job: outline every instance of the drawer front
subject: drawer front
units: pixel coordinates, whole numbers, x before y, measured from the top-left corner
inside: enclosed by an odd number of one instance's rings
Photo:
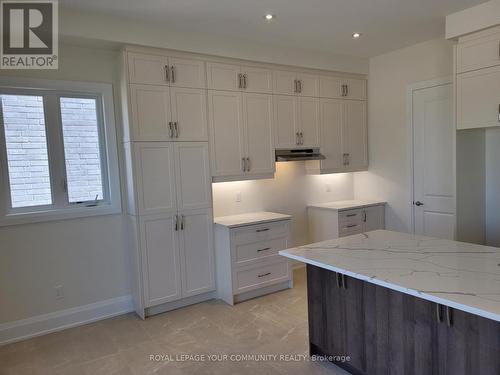
[[[362,219],[362,210],[356,209],[358,210],[353,210],[343,211],[339,212],[339,222],[352,223],[361,223]]]
[[[290,276],[289,271],[289,265],[287,260],[280,261],[270,264],[260,264],[242,269],[237,269],[233,271],[233,293],[237,294],[288,280]]]
[[[231,235],[232,243],[235,245],[245,244],[264,241],[288,235],[289,227],[289,220],[248,226],[239,228],[233,229]]]
[[[340,237],[347,236],[355,234],[358,234],[363,232],[363,227],[361,222],[358,223],[354,222],[348,222],[344,223],[339,223],[339,235]]]
[[[243,265],[249,262],[271,258],[276,258],[278,251],[286,249],[288,244],[287,235],[269,240],[246,244],[237,245],[234,247],[232,259],[235,266]]]

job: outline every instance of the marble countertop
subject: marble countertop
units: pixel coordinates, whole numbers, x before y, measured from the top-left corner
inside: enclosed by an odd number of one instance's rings
[[[261,224],[259,223],[271,222],[275,221],[288,220],[292,218],[292,216],[278,213],[268,212],[263,211],[259,212],[255,212],[236,215],[216,217],[214,220],[215,224],[221,225],[230,228],[248,225]]]
[[[282,256],[326,269],[441,304],[500,322],[500,248],[490,247],[383,230],[379,230],[285,250],[278,252]]]
[[[387,204],[385,201],[377,200],[346,200],[344,201],[337,201],[325,203],[311,204],[310,203],[307,207],[327,209],[338,211],[353,209],[361,208],[370,206]]]

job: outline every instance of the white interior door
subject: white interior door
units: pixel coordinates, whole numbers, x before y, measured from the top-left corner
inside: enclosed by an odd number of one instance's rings
[[[453,122],[452,107],[453,92],[451,83],[443,85],[413,90],[412,107],[414,163],[414,233],[434,237],[450,239],[455,239],[455,196],[454,137],[455,127]]]

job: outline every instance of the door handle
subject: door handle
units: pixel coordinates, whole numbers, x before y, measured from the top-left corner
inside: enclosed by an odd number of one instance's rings
[[[240,72],[238,75],[238,88],[240,88],[241,90],[242,86],[242,75]]]
[[[176,77],[175,71],[175,67],[173,66],[171,66],[171,83],[175,83]]]
[[[366,224],[367,220],[367,215],[366,211],[363,211],[363,220]]]
[[[175,134],[175,138],[178,138],[179,137],[179,133],[178,124],[177,122],[172,123],[174,124]]]
[[[440,304],[436,304],[436,317],[438,322],[441,323],[443,321],[442,306]]]
[[[267,248],[259,249],[256,251],[259,252],[266,251],[272,249],[269,247],[265,247]]]
[[[263,228],[265,229],[257,229],[256,231],[257,233],[269,231],[271,229],[267,228]]]
[[[168,65],[165,65],[164,68],[164,78],[166,82],[169,82],[170,80],[170,69]]]
[[[260,274],[257,276],[260,278],[271,275],[271,272],[266,272],[268,273]]]
[[[247,74],[243,74],[243,88],[246,89],[247,87]]]
[[[453,309],[447,306],[446,309],[446,318],[448,328],[453,326]]]
[[[243,157],[242,160],[242,168],[243,172],[246,172],[246,158]]]
[[[341,275],[340,273],[336,273],[336,280],[337,286],[340,290],[342,287],[342,282]]]
[[[304,144],[303,139],[304,139],[303,136],[303,132],[300,132],[299,135],[299,141],[300,145],[303,145]]]
[[[297,82],[299,81],[295,80],[294,81],[294,93],[298,93],[298,86]]]
[[[175,215],[174,220],[175,220],[174,227],[175,231],[178,231],[178,226],[179,228],[178,221],[178,215]]]
[[[300,80],[298,80],[298,93],[301,93],[302,91],[302,81]]]
[[[300,139],[299,132],[296,132],[296,145],[300,145]]]
[[[180,230],[184,230],[185,224],[185,216],[183,215],[181,215]]]
[[[246,158],[247,162],[247,172],[250,172],[251,170],[251,162],[249,157]]]
[[[417,201],[413,203],[416,204],[414,205],[421,207],[419,206],[423,206],[425,204],[419,201]]]
[[[168,125],[169,125],[169,137],[172,138],[173,138],[173,122],[170,121]]]

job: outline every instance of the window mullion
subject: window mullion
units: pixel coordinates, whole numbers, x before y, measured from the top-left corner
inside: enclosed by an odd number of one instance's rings
[[[0,95],[0,189],[3,193],[0,196],[0,210],[3,214],[7,213],[8,209],[10,206],[11,196],[8,171],[7,152],[5,134],[5,130],[3,117],[2,99]]]
[[[44,100],[46,119],[46,127],[48,147],[48,152],[52,191],[53,202],[53,206],[57,208],[62,208],[68,206],[68,201],[66,173],[64,151],[60,114],[59,99],[57,95],[53,94],[45,95]]]

